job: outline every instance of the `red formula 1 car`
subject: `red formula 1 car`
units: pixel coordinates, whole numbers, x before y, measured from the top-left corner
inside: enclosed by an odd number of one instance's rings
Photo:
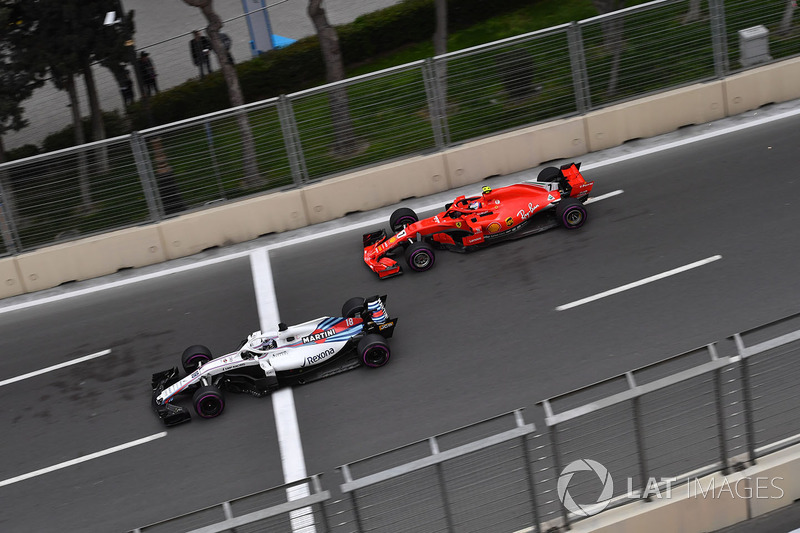
[[[584,204],[594,184],[585,180],[579,171],[580,163],[573,163],[559,167],[547,167],[540,172],[537,179],[493,190],[485,185],[481,196],[469,197],[461,196],[445,206],[445,211],[421,221],[413,210],[406,208],[397,209],[390,217],[390,227],[395,234],[389,238],[383,229],[363,235],[364,261],[381,279],[401,274],[402,270],[397,261],[389,256],[403,249],[406,262],[413,271],[423,272],[433,267],[435,260],[434,247],[462,252],[480,248],[509,239],[515,239],[562,225],[568,229],[577,229],[585,223],[587,214]]]

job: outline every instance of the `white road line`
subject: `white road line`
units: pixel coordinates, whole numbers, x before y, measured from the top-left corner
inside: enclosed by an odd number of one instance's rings
[[[167,436],[167,432],[162,432],[150,436],[123,444],[61,463],[25,474],[4,480],[0,482],[0,487],[9,485],[35,477],[75,465],[107,455],[150,442],[161,438]]]
[[[287,387],[276,391],[271,396],[278,440],[278,444],[285,483],[290,483],[306,478],[307,474],[292,389]],[[269,246],[250,252],[250,259],[259,316],[259,323],[262,331],[274,330],[280,320],[269,255]],[[297,533],[315,533],[312,508],[305,508],[290,513],[293,531]],[[287,498],[292,501],[310,495],[310,489],[306,483],[287,489]]]
[[[656,275],[628,284],[585,298],[563,305],[556,307],[556,311],[561,311],[576,307],[608,296],[612,295],[637,287],[702,266],[721,259],[722,255],[716,255],[700,261],[699,261]]]
[[[4,380],[0,382],[0,386],[3,386],[39,375],[73,365],[106,355],[112,352],[109,348],[108,349],[98,352],[58,364],[22,375]]]

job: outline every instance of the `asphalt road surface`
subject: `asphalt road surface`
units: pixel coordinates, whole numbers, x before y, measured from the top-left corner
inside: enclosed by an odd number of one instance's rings
[[[287,465],[278,442],[273,398],[230,395],[225,413],[218,419],[194,422],[166,430],[149,408],[150,373],[173,366],[186,346],[202,342],[218,353],[235,349],[238,341],[265,321],[297,322],[336,313],[349,297],[388,293],[387,311],[398,318],[391,363],[377,370],[363,368],[292,390],[302,445],[302,468],[310,474],[324,472],[326,486],[340,483],[337,466],[522,406],[530,420],[539,420],[537,401],[688,350],[799,310],[800,181],[795,166],[800,148],[800,114],[745,128],[745,116],[719,124],[686,129],[665,138],[638,142],[582,158],[584,176],[595,181],[594,197],[606,197],[589,205],[590,220],[578,231],[557,230],[470,254],[439,253],[433,270],[381,281],[361,263],[361,233],[387,224],[389,208],[171,263],[0,302],[0,423],[5,430],[0,446],[0,531],[123,531],[284,483]],[[267,244],[277,315],[265,314],[264,293],[255,290],[251,255]],[[557,307],[718,255],[722,258],[669,277],[561,311]],[[407,202],[418,210],[453,199],[457,191]],[[693,135],[726,126],[744,128],[690,143]],[[536,177],[534,170],[488,181],[494,186]],[[94,358],[34,375],[29,374],[91,354]],[[797,103],[780,106],[773,112],[794,109]],[[325,238],[312,239],[324,229],[331,229]],[[679,145],[655,151],[673,140]]]

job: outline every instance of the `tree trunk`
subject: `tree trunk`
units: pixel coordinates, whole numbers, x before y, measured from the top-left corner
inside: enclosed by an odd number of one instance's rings
[[[613,19],[607,20],[601,23],[603,31],[604,44],[608,52],[612,54],[611,69],[607,91],[607,97],[615,97],[617,89],[621,56],[624,45],[623,29],[624,25],[624,20],[621,16]],[[602,14],[609,13],[624,8],[625,4],[625,0],[592,0],[595,7]]]
[[[102,110],[98,99],[96,86],[91,65],[87,57],[83,62],[82,72],[84,77],[87,94],[90,110],[92,126],[92,141],[100,141],[106,139],[106,133],[102,114]],[[103,145],[95,151],[96,163],[98,170],[102,173],[108,173],[109,169],[107,146]]]
[[[439,56],[447,53],[447,40],[448,36],[447,17],[447,0],[435,0],[436,24],[436,29],[433,37],[434,51],[434,55]],[[437,82],[446,101],[447,87],[447,64],[445,60],[435,61]]]
[[[213,0],[183,0],[189,5],[199,8],[208,21],[207,32],[214,51],[218,58],[228,91],[230,103],[234,108],[245,104],[235,67],[230,61],[226,50],[219,36],[219,32],[223,25],[222,20],[213,8]],[[243,184],[244,188],[255,188],[263,185],[264,181],[258,170],[254,139],[246,112],[242,111],[236,115],[242,141],[244,175]]]
[[[795,8],[796,10],[796,0],[786,0],[786,5],[782,19],[779,28],[779,33],[786,33],[790,30]]]
[[[75,84],[74,76],[71,74],[67,74],[64,80],[64,86],[68,94],[70,103],[70,108],[73,122],[74,136],[75,143],[78,148],[77,153],[78,160],[79,184],[81,200],[81,207],[86,211],[91,210],[91,198],[86,157],[86,152],[79,147],[85,143],[85,136],[82,123],[79,102]]]
[[[700,12],[701,0],[690,0],[689,10],[683,20],[683,24],[697,21],[700,17]]]
[[[326,71],[326,78],[329,83],[337,82],[345,78],[344,67],[339,43],[338,34],[335,28],[329,24],[325,10],[321,6],[323,0],[309,0],[308,13],[314,25],[318,37]],[[349,155],[357,150],[357,144],[350,114],[347,92],[345,86],[336,86],[331,88],[328,95],[334,132],[336,138],[333,149],[336,154],[343,155]]]

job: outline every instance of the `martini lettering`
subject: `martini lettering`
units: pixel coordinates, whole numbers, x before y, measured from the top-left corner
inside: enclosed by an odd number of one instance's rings
[[[305,344],[316,341],[325,339],[332,336],[337,332],[333,328],[325,331],[321,333],[311,335],[301,338],[301,343]]]

